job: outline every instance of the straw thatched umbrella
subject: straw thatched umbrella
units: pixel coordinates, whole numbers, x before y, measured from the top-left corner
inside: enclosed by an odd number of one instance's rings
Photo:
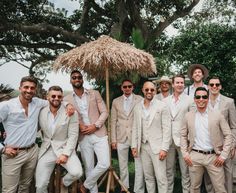
[[[54,64],[54,68],[57,72],[59,70],[68,72],[74,69],[78,69],[82,70],[87,73],[90,78],[101,79],[106,79],[106,103],[108,111],[110,110],[109,103],[110,105],[109,96],[109,79],[115,79],[119,75],[130,71],[135,72],[143,76],[147,76],[156,73],[156,69],[155,62],[153,56],[128,44],[120,42],[104,35],[97,39],[97,40],[82,44],[80,47],[77,47],[59,56],[56,60]],[[117,179],[117,175],[113,172],[114,176],[122,186],[121,182]],[[108,131],[110,131],[110,124],[108,118]],[[108,177],[108,184],[110,183],[109,180],[110,174]],[[106,188],[109,189],[109,187]],[[106,191],[109,192],[109,190]]]

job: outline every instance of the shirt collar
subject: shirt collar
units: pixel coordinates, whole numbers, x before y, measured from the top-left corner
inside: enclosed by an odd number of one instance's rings
[[[82,96],[85,95],[89,95],[89,90],[85,88],[84,87],[84,91],[82,95]],[[77,96],[78,97],[76,93],[75,92],[74,90],[72,93],[73,97]]]
[[[132,100],[133,96],[133,94],[132,94],[129,96],[128,97],[123,94],[124,100],[128,99],[131,100]]]

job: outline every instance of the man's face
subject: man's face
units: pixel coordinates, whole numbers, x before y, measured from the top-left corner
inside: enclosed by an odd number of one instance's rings
[[[144,93],[144,98],[150,101],[152,100],[156,93],[156,88],[154,84],[150,82],[146,82],[146,84],[145,82],[142,89],[143,95]]]
[[[214,95],[218,95],[219,94],[221,89],[222,89],[222,87],[220,83],[220,80],[218,79],[210,79],[208,85],[208,87],[210,94]]]
[[[121,90],[122,90],[124,95],[126,96],[130,96],[132,93],[134,88],[132,83],[128,81],[124,81],[122,85],[121,86]]]
[[[160,84],[161,93],[162,92],[168,92],[170,88],[170,83],[166,81],[162,81]]]
[[[79,89],[83,87],[83,76],[79,73],[75,72],[77,73],[73,73],[70,78],[70,81],[73,87],[74,88],[75,88]]]
[[[195,97],[194,95],[194,100],[198,109],[205,109],[207,106],[209,98],[208,99],[207,92],[205,91],[200,91],[202,90],[198,91],[197,90]]]
[[[195,80],[193,81],[198,83],[202,81],[204,76],[201,69],[197,68],[193,71],[192,78],[192,79]]]
[[[172,83],[172,88],[173,86],[174,92],[175,92],[179,94],[180,94],[184,91],[185,83],[183,78],[179,77],[175,77],[174,79],[174,83]]]
[[[21,84],[19,88],[20,94],[20,95],[22,98],[30,102],[36,93],[36,84],[32,82],[27,81],[22,83]]]
[[[47,96],[47,100],[49,101],[50,106],[54,107],[55,108],[59,108],[61,105],[63,98],[63,93],[60,91],[51,90],[51,92],[50,90]]]

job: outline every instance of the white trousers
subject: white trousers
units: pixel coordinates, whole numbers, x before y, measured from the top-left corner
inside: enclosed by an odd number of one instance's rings
[[[129,153],[130,145],[128,140],[126,140],[125,143],[117,143],[118,160],[119,164],[120,178],[124,185],[128,188],[129,188],[129,176],[128,165]],[[134,159],[135,167],[135,175],[134,188],[134,192],[137,193],[144,193],[145,189],[144,184],[144,177],[142,165],[141,160],[140,158],[136,158]]]
[[[43,156],[39,158],[38,163],[36,169],[35,177],[36,183],[36,192],[39,193],[48,193],[47,188],[49,183],[50,177],[55,167],[56,163],[57,157],[52,148],[49,148],[49,149]],[[82,176],[82,168],[81,163],[75,152],[73,152],[66,163],[61,165],[69,172],[62,178],[64,186],[68,186],[73,182],[78,179]]]
[[[108,140],[108,136],[100,137],[99,137],[94,134],[90,134],[92,135],[85,135],[81,141],[80,140],[81,155],[85,169],[86,179],[84,182],[84,186],[91,191],[89,192],[91,193],[98,193],[97,181],[102,174],[109,168],[110,164],[109,149]],[[96,154],[97,162],[96,166],[93,165],[95,165],[94,160],[94,153]]]
[[[172,145],[171,145],[167,155],[167,171],[168,189],[168,193],[173,193],[174,185],[175,172],[176,160],[176,154],[178,154],[178,159],[180,167],[181,174],[181,178],[182,188],[183,193],[189,193],[190,191],[190,179],[188,166],[186,164],[183,158],[182,154],[180,150],[180,147],[177,147],[173,141]]]

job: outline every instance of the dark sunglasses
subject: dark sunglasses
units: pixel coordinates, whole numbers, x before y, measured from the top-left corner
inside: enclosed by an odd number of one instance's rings
[[[125,85],[121,87],[125,89],[128,88],[132,88],[134,86],[132,85]]]
[[[196,94],[195,99],[200,99],[200,98],[204,99],[208,99],[208,95],[197,95]]]
[[[148,91],[153,92],[156,90],[154,89],[149,89],[147,88],[146,87],[145,92],[150,92]]]
[[[83,76],[72,76],[71,79],[74,80],[79,79],[77,80],[82,80]]]
[[[216,84],[213,83],[208,84],[212,87],[215,85],[217,87],[221,86],[220,85],[220,83],[214,83]]]
[[[51,98],[55,99],[57,96],[58,99],[62,99],[62,95],[51,95]]]

